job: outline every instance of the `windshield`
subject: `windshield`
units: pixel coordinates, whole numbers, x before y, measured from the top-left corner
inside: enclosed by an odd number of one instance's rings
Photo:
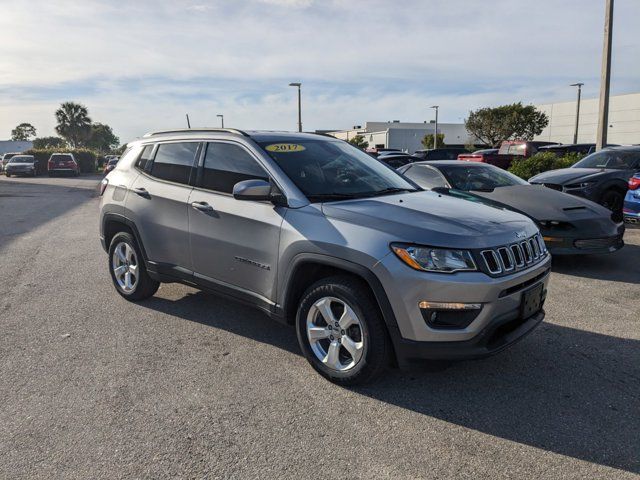
[[[406,191],[417,191],[415,187],[402,177],[376,159],[343,141],[334,141],[323,139],[312,139],[291,137],[268,141],[258,141],[258,143],[296,185],[312,202],[317,201],[368,197]]]
[[[55,154],[51,156],[51,160],[54,161],[58,162],[59,161],[72,161],[72,159],[71,155],[61,154]]]
[[[447,177],[453,188],[465,191],[491,191],[496,188],[519,185],[529,185],[527,182],[512,174],[496,167],[486,166],[467,166],[448,165],[438,167]]]
[[[112,159],[108,161],[108,165],[116,165],[118,163],[118,159]]]
[[[613,150],[603,150],[589,155],[580,161],[574,164],[572,168],[594,168],[617,169],[631,169],[640,163],[640,152],[636,152]]]
[[[34,157],[26,156],[15,156],[10,159],[9,163],[33,163],[34,161]]]

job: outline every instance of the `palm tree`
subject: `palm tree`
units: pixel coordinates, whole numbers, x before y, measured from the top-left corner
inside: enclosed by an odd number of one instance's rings
[[[58,124],[55,128],[56,132],[68,142],[71,146],[75,148],[79,146],[89,137],[91,130],[91,120],[88,116],[88,110],[84,105],[72,102],[63,102],[61,106],[55,113]]]

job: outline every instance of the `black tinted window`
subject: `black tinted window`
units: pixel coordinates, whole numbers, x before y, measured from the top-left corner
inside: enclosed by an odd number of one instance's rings
[[[191,173],[198,145],[198,143],[171,143],[159,145],[151,168],[151,174],[158,178],[179,183],[187,184]]]
[[[141,154],[136,163],[136,167],[148,172],[150,171],[152,162],[151,156],[153,151],[153,145],[146,145],[141,153]]]
[[[239,146],[227,143],[209,143],[207,146],[201,187],[225,193],[232,193],[234,185],[241,181],[252,179],[261,179],[268,180],[268,175],[251,155],[245,150]]]
[[[409,170],[405,171],[405,175],[422,187],[428,189],[439,187],[448,187],[445,179],[439,172],[432,168],[426,166],[414,165]]]

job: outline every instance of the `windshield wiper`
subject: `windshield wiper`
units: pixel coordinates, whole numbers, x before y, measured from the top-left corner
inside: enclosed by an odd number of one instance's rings
[[[349,199],[362,198],[362,194],[335,193],[322,193],[318,194],[310,194],[306,196],[310,201],[323,200],[338,200]]]
[[[365,194],[368,196],[376,196],[396,193],[407,192],[416,192],[420,190],[409,188],[390,187],[385,189],[369,192]]]
[[[474,188],[469,190],[470,191],[487,192],[492,192],[496,189],[492,188]]]

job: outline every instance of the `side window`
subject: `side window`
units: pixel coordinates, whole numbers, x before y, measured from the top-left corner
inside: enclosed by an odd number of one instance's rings
[[[158,178],[178,183],[188,184],[191,172],[193,168],[196,152],[199,144],[195,142],[183,143],[168,143],[159,145],[151,167],[151,175]]]
[[[152,164],[151,160],[151,156],[153,149],[154,145],[148,145],[144,147],[140,156],[136,162],[136,167],[146,172],[150,172],[151,164]]]
[[[445,179],[439,172],[432,168],[425,166],[412,166],[410,173],[405,171],[405,174],[409,173],[408,177],[415,181],[419,185],[424,188],[430,189],[440,187],[448,187]]]
[[[239,182],[250,179],[261,179],[268,180],[268,175],[252,156],[240,146],[227,143],[208,143],[204,163],[204,167],[201,187],[219,192],[232,193],[234,185]]]

